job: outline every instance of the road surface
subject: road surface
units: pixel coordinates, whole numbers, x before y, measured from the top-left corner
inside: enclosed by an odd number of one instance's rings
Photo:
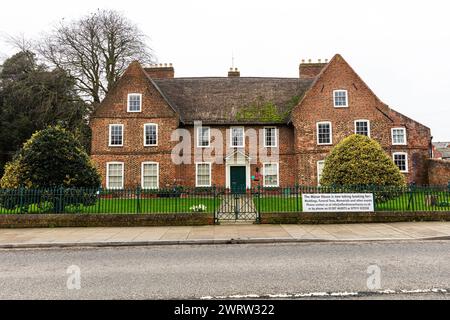
[[[339,298],[404,299],[427,298],[450,299],[450,241],[402,241],[390,242],[327,243],[177,246],[163,246],[107,248],[0,250],[0,299],[143,299],[200,298],[204,299],[223,298]]]

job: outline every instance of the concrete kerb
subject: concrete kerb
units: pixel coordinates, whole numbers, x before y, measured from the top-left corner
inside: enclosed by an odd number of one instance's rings
[[[231,239],[210,239],[188,240],[166,240],[144,241],[113,241],[91,242],[56,242],[40,243],[0,244],[0,249],[39,249],[62,248],[92,248],[135,247],[158,246],[193,245],[214,245],[237,244],[278,244],[301,243],[340,243],[389,242],[393,241],[400,242],[425,241],[450,241],[450,236],[440,236],[438,237],[410,238],[381,238],[375,239],[371,238],[349,239],[331,239],[309,238],[300,239],[284,238],[263,238],[245,239],[241,238]]]

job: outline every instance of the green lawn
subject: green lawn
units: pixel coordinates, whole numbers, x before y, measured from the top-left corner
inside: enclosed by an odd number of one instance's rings
[[[419,192],[421,193],[415,193],[411,196],[408,192],[404,194],[385,202],[378,202],[376,205],[376,211],[442,211],[446,211],[450,210],[450,192],[433,192],[433,195],[437,195],[437,201],[438,205],[435,206],[427,205],[426,200],[426,193]]]
[[[213,198],[153,198],[149,199],[140,199],[139,201],[135,199],[101,199],[91,206],[78,206],[70,205],[65,208],[66,213],[110,213],[112,214],[117,213],[121,214],[132,213],[182,213],[193,212],[191,209],[192,206],[202,204],[206,206],[206,212],[210,213],[214,212],[220,203],[219,198],[214,202]],[[40,213],[51,212],[51,204],[45,206],[47,210],[39,208],[36,204],[29,207],[28,213]],[[13,210],[7,210],[0,207],[0,213],[6,214],[19,213],[19,209]]]
[[[196,198],[169,198],[157,197],[159,198],[135,199],[122,199],[114,198],[97,200],[96,204],[89,206],[66,206],[65,212],[70,213],[89,213],[93,214],[98,213],[116,213],[120,214],[133,213],[179,213],[192,212],[191,207],[202,204],[206,206],[206,213],[214,213],[219,207],[221,202],[219,198],[208,197]],[[450,210],[450,192],[435,192],[432,194],[437,195],[437,206],[426,205],[426,193],[416,192],[411,199],[410,194],[405,193],[385,202],[377,201],[376,206],[376,211],[443,211]],[[254,197],[253,201],[256,207],[259,212],[293,212],[302,211],[302,201],[301,196],[283,196],[272,195],[268,196]],[[29,207],[28,213],[52,213],[52,203],[46,203],[40,207],[34,204]],[[20,209],[8,210],[0,207],[0,214],[7,214],[20,213]]]
[[[284,197],[271,196],[267,197],[262,197],[258,200],[256,197],[254,200],[255,206],[259,212],[297,212],[297,199],[295,196],[289,197]],[[298,198],[298,206],[300,212],[302,209],[302,200],[300,195]]]
[[[410,194],[406,193],[385,202],[380,201],[376,202],[376,211],[446,211],[450,210],[450,192],[433,192],[433,194],[438,196],[437,201],[438,205],[434,206],[428,205],[426,203],[426,193],[417,192],[413,194],[412,199]],[[262,197],[258,200],[256,197],[254,201],[256,208],[261,212],[297,212],[297,200],[295,196],[288,197],[274,196],[267,197]],[[301,195],[298,196],[298,205],[299,211],[302,211],[302,202]]]

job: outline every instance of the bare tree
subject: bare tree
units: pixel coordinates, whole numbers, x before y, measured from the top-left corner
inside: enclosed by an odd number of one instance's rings
[[[144,63],[150,63],[154,61],[152,51],[146,43],[147,37],[141,32],[137,26],[117,11],[109,10],[99,10],[97,12],[68,23],[63,20],[52,33],[45,37],[38,45],[38,51],[47,61],[60,68],[65,70],[76,79],[78,88],[81,94],[87,97],[95,105],[99,103],[104,95],[108,92],[126,68],[134,59]]]
[[[5,43],[12,48],[24,53],[30,61],[35,60],[35,57],[33,53],[34,48],[34,44],[32,40],[26,38],[24,34],[15,35],[15,36],[4,33],[0,33],[0,40]],[[0,62],[6,60],[9,56],[5,54],[0,54]]]

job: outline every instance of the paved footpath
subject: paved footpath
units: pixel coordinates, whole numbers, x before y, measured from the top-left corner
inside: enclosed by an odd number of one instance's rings
[[[66,247],[81,246],[130,246],[172,244],[213,244],[236,243],[263,243],[317,241],[365,241],[435,239],[450,239],[450,222],[406,222],[404,223],[349,224],[317,225],[241,225],[237,224],[206,226],[148,227],[96,228],[64,228],[0,229],[0,248]]]

